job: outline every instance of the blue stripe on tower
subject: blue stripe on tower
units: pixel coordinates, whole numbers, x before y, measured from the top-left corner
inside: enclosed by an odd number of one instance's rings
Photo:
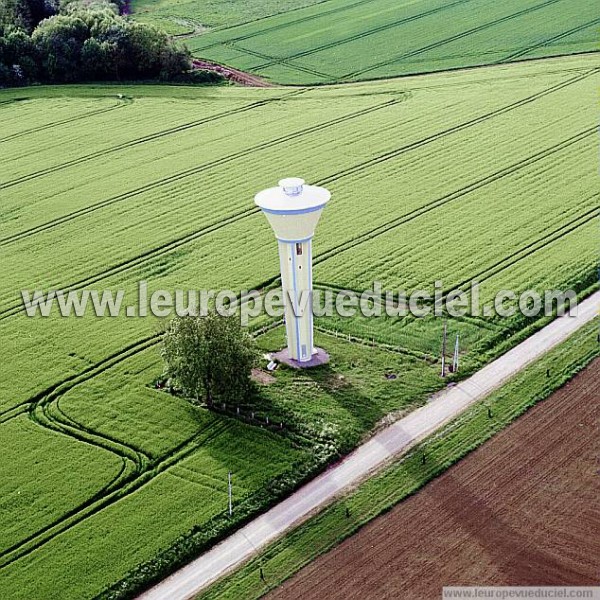
[[[299,215],[306,214],[320,210],[326,205],[322,204],[317,206],[313,206],[305,209],[270,209],[261,207],[262,211],[269,214],[280,215]]]

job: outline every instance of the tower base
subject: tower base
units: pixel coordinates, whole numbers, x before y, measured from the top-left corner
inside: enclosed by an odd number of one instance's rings
[[[287,347],[284,349],[271,355],[272,359],[288,366],[292,368],[299,369],[311,368],[323,365],[329,363],[329,354],[320,348],[316,348],[316,352],[314,353],[309,361],[303,362],[298,361],[290,357]]]

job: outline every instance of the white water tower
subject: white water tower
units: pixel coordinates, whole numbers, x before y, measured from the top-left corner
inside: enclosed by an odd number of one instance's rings
[[[286,329],[288,348],[279,358],[296,366],[311,366],[326,362],[326,354],[314,347],[313,337],[312,290],[312,238],[323,209],[331,196],[328,190],[321,187],[305,185],[304,180],[299,178],[289,178],[279,181],[279,187],[271,188],[258,193],[255,198],[255,202],[262,210],[273,229],[278,240],[282,285],[284,297]],[[303,312],[301,302],[304,297],[310,299]]]

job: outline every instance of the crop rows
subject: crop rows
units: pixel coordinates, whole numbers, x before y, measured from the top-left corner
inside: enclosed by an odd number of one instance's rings
[[[505,125],[498,121],[499,129],[492,127],[487,136],[473,129],[473,141],[480,139],[480,151],[466,138],[464,145],[472,154],[484,156],[482,143],[489,138],[490,152],[486,161],[471,162],[460,150],[460,140],[467,132],[462,130],[456,141],[445,148],[443,138],[432,144],[429,154],[417,153],[408,164],[400,155],[396,164],[390,159],[388,170],[364,169],[364,179],[360,173],[348,179],[348,185],[335,190],[340,213],[345,215],[344,221],[324,219],[316,249],[317,261],[321,253],[345,244],[344,237],[351,244],[362,229],[369,238],[373,226],[381,225],[383,230],[391,226],[394,212],[402,219],[411,203],[418,212],[427,202],[425,193],[430,186],[432,201],[437,199],[436,190],[446,190],[450,193],[461,187],[459,183],[464,177],[459,170],[446,183],[444,179],[436,183],[435,171],[432,176],[426,172],[422,190],[416,190],[414,197],[399,200],[395,193],[395,187],[383,188],[376,194],[371,193],[376,187],[375,182],[383,177],[391,177],[401,185],[405,173],[408,180],[421,181],[427,155],[440,166],[448,156],[446,171],[452,174],[451,159],[460,153],[471,166],[470,173],[474,180],[493,172],[500,159],[510,166],[515,158],[521,161],[535,154],[527,150],[527,145],[512,144],[515,139],[511,129],[506,127],[511,121],[507,112]],[[195,287],[231,287],[260,284],[277,276],[276,261],[260,261],[261,268],[252,267],[253,281],[249,278],[249,268],[252,263],[252,256],[258,256],[265,248],[274,255],[274,251],[269,244],[270,234],[259,215],[252,214],[238,222],[232,222],[203,237],[201,245],[189,244],[185,259],[175,247],[169,255],[169,247],[155,247],[155,261],[144,262],[143,256],[133,264],[118,264],[112,277],[102,271],[97,275],[86,279],[88,284],[96,282],[104,276],[103,287],[114,289],[123,287],[136,297],[133,282],[140,278],[159,276],[168,290],[180,286],[187,281]],[[533,127],[536,104],[532,103],[530,109],[523,114],[523,141],[532,136],[539,138],[541,148],[550,147],[561,139],[561,127],[578,128],[577,115],[584,119],[593,118],[580,111],[574,116],[557,114],[558,121],[553,123],[546,104],[540,104],[538,109],[546,112],[546,123]],[[114,328],[116,336],[102,336],[103,343],[94,349],[92,360],[100,360],[108,345],[116,349],[120,347],[120,340],[133,342],[139,334],[140,323],[134,320],[104,322],[103,328],[92,319],[84,319],[78,325],[91,338],[107,327]],[[26,344],[23,348],[23,362],[46,377],[52,375],[34,366],[39,359],[48,364],[46,353],[63,345],[62,337],[52,333],[63,328],[60,319],[40,320],[37,326],[39,340],[47,339],[50,345],[46,351],[45,343],[33,354]],[[365,221],[363,213],[344,209],[361,197],[366,198],[365,207],[369,212],[369,219]],[[6,330],[7,340],[16,339],[23,322],[19,319]],[[221,256],[229,256],[229,268],[225,272],[219,266]],[[242,256],[235,249],[240,239],[245,240],[245,251]],[[277,166],[273,175],[265,178],[267,184],[277,179]],[[15,393],[13,385],[8,397],[15,398],[22,397],[20,393]],[[60,237],[74,235],[63,231],[53,244],[60,243]],[[124,286],[123,273],[128,267],[128,284]],[[247,232],[249,227],[258,234],[248,239]],[[593,90],[593,79],[589,79],[585,89]],[[66,353],[69,342],[67,337],[64,342],[65,349],[58,353]],[[90,237],[90,224],[86,224],[84,231]],[[23,392],[36,382],[27,381]],[[191,189],[184,189],[183,195],[193,193]],[[11,377],[1,385],[10,386]],[[581,94],[582,88],[575,87],[576,93]],[[316,271],[317,278],[321,278],[321,271]],[[568,86],[561,94],[568,94]],[[565,101],[560,99],[557,104],[562,105]],[[123,249],[115,248],[121,255]],[[547,103],[553,96],[547,95]],[[482,175],[476,175],[475,167]],[[63,279],[62,286],[69,283]],[[412,167],[418,170],[411,174]],[[502,128],[505,132],[499,137]],[[385,210],[377,211],[378,206]]]
[[[187,226],[179,217],[175,219],[176,197],[183,206],[189,205],[189,198],[195,189],[210,189],[214,185],[218,186],[229,166],[230,157],[222,167],[218,163],[216,169],[207,169],[207,177],[197,178],[182,186],[182,174],[175,175],[163,191],[167,203],[160,201],[153,186],[148,190],[144,189],[139,202],[129,203],[117,212],[110,205],[112,216],[118,215],[122,222],[128,224],[119,231],[112,231],[112,247],[107,251],[122,256],[124,251],[135,239],[132,235],[133,226],[148,232],[151,221],[156,225],[156,235],[150,237],[154,245],[147,251],[98,271],[96,275],[68,281],[51,281],[41,282],[35,274],[30,272],[22,264],[18,276],[22,280],[9,285],[14,289],[21,289],[26,285],[66,288],[79,287],[96,281],[101,277],[122,269],[135,266],[149,258],[171,251],[225,224],[252,214],[254,209],[233,210],[227,206],[207,207],[200,202],[195,208],[188,207],[188,218],[201,211],[205,225],[198,228],[192,220]],[[322,178],[316,177],[317,181],[329,184],[351,175],[355,176],[362,171],[368,172],[383,162],[389,161],[418,148],[482,123],[529,104],[579,81],[585,74],[544,89],[538,93],[448,129],[439,130],[439,125],[455,116],[457,120],[463,117],[465,106],[450,109],[444,115],[444,121],[428,120],[427,125],[432,131],[438,131],[411,144],[403,144],[400,148],[386,152],[378,157],[357,163],[352,167]],[[301,130],[296,143],[292,138],[297,154],[312,163],[321,156],[328,156],[335,148],[342,147],[348,152],[352,144],[360,145],[364,137],[356,129],[356,123],[351,119],[347,121],[338,118],[331,121],[337,132],[333,140],[325,138],[321,143],[318,156],[311,155],[309,148],[315,145],[310,136],[321,136],[320,126]],[[394,116],[399,128],[406,124],[407,116],[400,103],[398,111],[394,103],[388,100],[381,103],[381,110],[363,110],[354,115],[361,120],[363,126],[369,126],[369,121],[377,122],[384,112]],[[279,152],[271,152],[270,144],[264,144],[270,155],[264,156],[262,152],[247,150],[241,155],[236,154],[237,159],[245,158],[246,168],[258,173],[261,164],[276,172]],[[110,255],[103,246],[105,235],[104,222],[99,219],[85,219],[88,223],[85,228],[86,241],[92,245],[96,229],[99,257],[104,263]],[[236,181],[230,173],[227,183],[232,197],[241,199],[250,198],[252,193],[244,177]],[[56,231],[58,245],[66,237],[70,244],[76,241],[81,225],[76,222]],[[63,278],[71,269],[77,268],[82,276],[90,271],[92,255],[72,266],[71,261],[59,270]],[[423,121],[409,118],[407,127],[403,127],[404,139],[423,134]],[[6,265],[10,264],[10,255],[14,254],[19,263],[23,244],[12,245],[4,251]],[[389,135],[389,130],[375,131],[370,135],[380,137],[382,144],[390,145],[395,142]],[[323,172],[334,170],[336,165],[330,161],[319,166]],[[18,308],[17,304],[4,310],[4,315],[13,314]],[[271,178],[263,177],[266,185],[278,177],[274,174]],[[172,219],[175,230],[169,228],[165,219]],[[285,143],[285,137],[280,137],[275,140],[276,145]],[[174,238],[174,231],[185,232],[186,227],[189,232]],[[204,171],[205,167],[193,169],[191,175]],[[31,264],[38,273],[40,263],[36,261]],[[495,97],[492,103],[497,106],[503,99]],[[29,242],[33,259],[37,251]],[[349,160],[344,152],[336,159]],[[216,212],[211,225],[211,210]],[[149,207],[147,199],[150,195],[152,201]],[[138,206],[143,206],[143,213],[139,212]],[[370,204],[375,210],[379,204]],[[49,244],[51,238],[44,235]],[[69,254],[63,256],[68,260]]]
[[[319,279],[323,282],[334,282],[340,285],[357,287],[368,286],[374,278],[392,289],[419,289],[442,277],[447,290],[461,284],[466,274],[475,279],[484,275],[480,268],[488,261],[496,262],[503,250],[509,255],[556,228],[568,225],[570,221],[584,215],[592,221],[598,197],[593,192],[590,164],[594,151],[593,133],[589,131],[587,136],[577,143],[547,155],[522,173],[515,169],[501,180],[492,180],[486,187],[474,189],[457,203],[450,204],[444,208],[390,228],[376,239],[360,245],[349,255],[338,252],[319,269]],[[532,203],[544,206],[544,219],[531,219]],[[480,228],[487,216],[498,222],[493,230]],[[564,165],[565,171],[558,172],[552,169],[558,159]],[[432,260],[433,255],[443,257],[444,267],[441,273],[438,262]]]
[[[97,476],[60,502],[45,488],[40,501],[49,504],[32,525],[17,534],[13,526],[0,551],[2,583],[14,598],[50,597],[58,585],[68,599],[99,592],[130,568],[149,559],[195,525],[205,527],[226,508],[226,472],[235,472],[237,500],[251,497],[266,482],[302,462],[305,450],[284,437],[198,410],[149,386],[160,371],[154,322],[141,319],[25,318],[17,301],[20,288],[123,289],[133,302],[139,279],[150,280],[153,289],[258,287],[277,284],[278,264],[271,231],[251,202],[258,187],[272,185],[293,166],[294,173],[330,187],[335,197],[325,213],[315,243],[315,278],[333,287],[368,287],[377,278],[388,287],[411,286],[441,278],[449,285],[466,285],[473,277],[483,280],[484,296],[510,281],[515,287],[576,285],[583,292],[594,263],[593,223],[598,213],[594,184],[593,103],[598,77],[597,63],[583,58],[551,63],[550,69],[527,66],[419,80],[290,92],[253,90],[236,91],[234,114],[224,116],[223,103],[212,97],[210,113],[187,116],[150,90],[118,112],[138,122],[110,143],[111,128],[84,147],[70,145],[76,130],[105,116],[91,114],[70,125],[56,113],[1,145],[19,157],[30,138],[40,143],[39,154],[7,177],[0,212],[0,251],[7,278],[0,292],[4,374],[0,382],[0,426],[11,441],[24,424],[42,439],[60,440],[61,449],[46,459],[45,472],[56,473],[56,487],[67,485],[62,460],[75,447]],[[340,444],[355,440],[389,411],[409,407],[418,394],[439,387],[436,360],[439,322],[408,319],[387,332],[388,323],[324,321],[319,327],[353,333],[356,346],[330,336],[321,341],[333,349],[339,369],[358,369],[348,390],[328,380],[286,381],[265,392],[269,410],[310,427],[331,426]],[[464,351],[498,335],[502,325],[470,317],[452,325],[464,337]],[[6,482],[18,480],[15,475],[2,480],[10,498],[6,519],[17,522],[28,515]],[[365,367],[400,373],[399,380],[390,385],[376,369],[376,379],[359,382]],[[44,140],[56,134],[67,147],[59,158]],[[280,343],[281,331],[271,331],[260,340],[266,349]],[[241,435],[246,442],[244,455],[234,450]],[[377,347],[366,349],[370,337],[378,337]]]
[[[594,31],[597,15],[592,4],[584,0],[535,0],[495,3],[484,0],[456,0],[446,3],[434,0],[416,3],[400,3],[390,0],[374,0],[368,3],[345,0],[311,7],[262,20],[197,36],[190,40],[190,47],[196,55],[253,72],[282,83],[303,84],[386,77],[516,60],[533,52],[538,56],[594,50],[596,37]],[[572,38],[569,47],[560,45],[560,40]]]
[[[431,26],[428,17],[432,17],[438,22],[439,17],[438,13],[450,9],[457,8],[447,17],[456,19],[456,31],[453,35],[409,51],[397,58],[388,59],[375,65],[369,64],[364,71],[355,71],[344,76],[347,77],[356,77],[373,69],[418,55],[423,54],[474,34],[480,31],[484,31],[508,20],[515,19],[546,6],[561,0],[546,0],[542,3],[531,0],[531,5],[516,12],[509,12],[504,5],[498,5],[500,17],[468,30],[463,29],[468,18],[472,19],[475,23],[480,21],[480,15],[474,12],[472,4],[468,2],[460,1],[442,5],[421,13],[390,22],[386,20],[384,24],[369,30],[362,30],[357,34],[295,53],[287,54],[283,57],[286,61],[295,61],[314,54],[322,54],[318,58],[318,64],[325,64],[329,61],[322,56],[328,56],[328,51],[333,50],[337,55],[342,44],[353,44],[360,40],[377,54],[378,44],[384,45],[389,39],[388,30],[409,23],[418,22],[412,26],[421,25],[413,34],[419,42],[423,39]],[[259,71],[278,62],[275,60],[271,63],[265,63],[254,68]],[[362,60],[372,60],[372,56],[367,56]],[[286,51],[291,47],[288,42],[285,46]],[[242,48],[238,44],[239,49],[248,50],[246,47]],[[279,41],[271,39],[272,44]],[[420,19],[424,19],[423,23],[419,23]],[[399,32],[391,32],[399,36]],[[487,17],[493,16],[493,11]],[[307,64],[303,59],[301,64]],[[438,32],[432,32],[435,36]]]

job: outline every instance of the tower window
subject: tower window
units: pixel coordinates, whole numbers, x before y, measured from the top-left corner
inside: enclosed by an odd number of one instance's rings
[[[303,251],[302,250],[302,243],[296,243],[296,254],[298,255],[302,255]]]

